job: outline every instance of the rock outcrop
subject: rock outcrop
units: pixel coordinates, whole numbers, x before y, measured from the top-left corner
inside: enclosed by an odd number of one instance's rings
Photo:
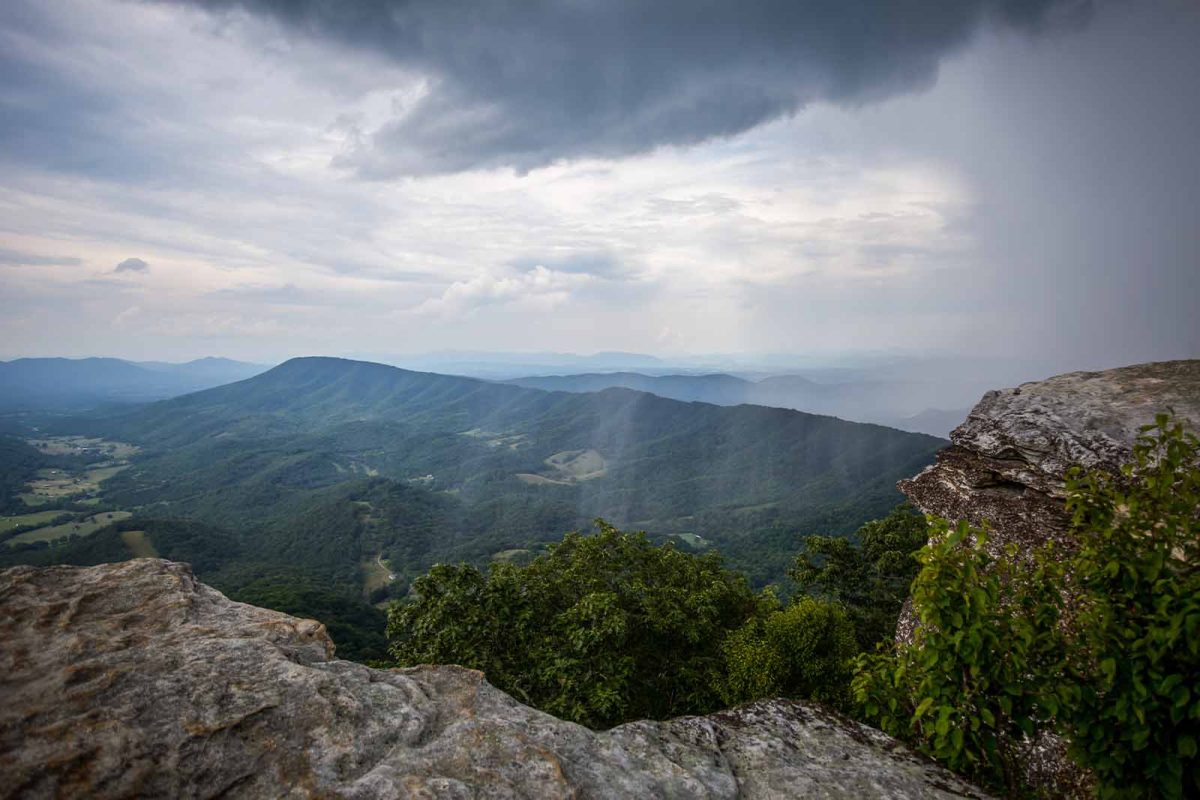
[[[1170,411],[1194,431],[1200,431],[1200,359],[1145,364],[1098,372],[1076,372],[985,394],[963,423],[951,433],[951,446],[938,453],[936,463],[912,479],[899,482],[899,488],[922,512],[953,520],[966,519],[976,526],[988,523],[990,547],[998,551],[1014,543],[1020,553],[1030,554],[1039,546],[1054,539],[1065,553],[1071,549],[1069,520],[1064,509],[1066,471],[1074,465],[1116,473],[1129,459],[1141,426],[1152,423],[1157,413]],[[1047,733],[1020,746],[1020,760],[1026,782],[1050,796],[1070,798],[1091,797],[1091,778],[1068,760],[1064,741]],[[912,642],[916,620],[910,605],[904,606],[895,635],[900,642]]]
[[[196,580],[187,566],[153,558],[91,567],[12,568],[0,577],[0,797],[139,797],[556,798],[941,798],[982,796],[968,785],[887,737],[815,706],[779,700],[762,702],[706,717],[632,723],[600,734],[527,708],[488,684],[481,673],[453,666],[382,670],[334,659],[332,644],[321,624],[234,602]]]
[[[952,445],[938,454],[936,462],[913,479],[899,482],[900,489],[921,511],[953,520],[966,519],[977,526],[987,520],[997,546],[1016,541],[1024,550],[1065,534],[1068,522],[1062,505],[1065,497],[1064,473],[1073,465],[1116,471],[1129,458],[1140,427],[1154,421],[1155,414],[1169,410],[1195,430],[1200,430],[1200,359],[1145,364],[1098,372],[1071,373],[1009,389],[988,392],[951,436]]]

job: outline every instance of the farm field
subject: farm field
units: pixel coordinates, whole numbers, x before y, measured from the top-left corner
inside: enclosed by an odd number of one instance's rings
[[[28,507],[42,507],[40,513],[48,513],[66,501],[77,504],[98,505],[101,483],[129,467],[128,458],[137,453],[139,448],[123,442],[75,436],[47,437],[28,438],[27,443],[43,453],[49,455],[73,457],[72,463],[81,465],[39,469],[18,496]]]
[[[58,510],[46,510],[20,515],[0,517],[0,534],[15,528],[31,525],[43,525],[69,512]]]
[[[9,545],[43,541],[49,542],[72,535],[86,536],[112,523],[126,519],[133,515],[127,511],[113,511],[88,516],[80,519],[57,525],[44,527],[18,534],[7,541]]]
[[[118,460],[127,459],[138,452],[138,448],[131,444],[103,439],[78,436],[56,436],[52,437],[36,437],[28,440],[29,444],[47,455],[65,455],[94,456],[97,461],[113,459]]]
[[[371,592],[390,583],[394,578],[392,571],[380,555],[376,555],[374,559],[367,561],[363,563],[364,579],[364,594],[369,596]]]

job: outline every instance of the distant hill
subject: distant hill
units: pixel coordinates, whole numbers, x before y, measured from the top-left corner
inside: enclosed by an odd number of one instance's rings
[[[620,387],[587,393],[556,392],[332,358],[300,358],[241,381],[138,407],[50,419],[38,436],[94,435],[138,446],[127,467],[104,480],[100,508],[133,513],[108,528],[54,544],[0,545],[0,563],[94,563],[149,552],[195,564],[200,574],[232,597],[271,603],[348,628],[341,640],[375,641],[378,612],[362,604],[404,595],[412,579],[435,563],[526,558],[572,529],[586,529],[597,516],[695,551],[715,547],[758,586],[781,579],[806,534],[847,535],[902,501],[895,482],[922,470],[946,442],[938,438],[778,408],[679,401]],[[36,456],[13,444],[13,484],[37,469]]]
[[[167,398],[247,378],[262,372],[268,367],[220,358],[205,358],[180,364],[161,362],[134,362],[111,358],[23,358],[0,363],[0,410],[76,410],[111,403],[145,402]]]
[[[922,409],[931,389],[924,383],[899,380],[851,380],[836,382],[819,382],[797,375],[782,375],[750,380],[725,374],[695,375],[649,375],[633,372],[615,372],[525,377],[508,380],[509,384],[552,391],[593,392],[612,387],[630,388],[674,399],[705,402],[723,405],[753,404],[835,416],[848,420],[877,423],[910,431],[944,436],[965,417],[965,412],[923,412],[918,415],[912,411]]]
[[[790,539],[797,529],[848,533],[863,521],[884,513],[900,499],[894,483],[927,465],[943,439],[777,408],[683,402],[618,387],[595,393],[554,392],[339,359],[301,357],[250,379],[157,403],[127,414],[87,421],[85,432],[136,443],[144,449],[132,468],[110,481],[114,503],[156,514],[180,515],[223,527],[270,525],[311,500],[313,490],[369,479],[398,483],[409,499],[424,492],[440,533],[405,545],[405,561],[415,567],[431,558],[472,557],[552,539],[597,517],[662,534],[690,532],[733,553],[742,539],[748,568],[768,549],[772,553],[760,573],[779,575],[790,551],[753,535],[767,529]],[[385,551],[400,544],[376,544]]]

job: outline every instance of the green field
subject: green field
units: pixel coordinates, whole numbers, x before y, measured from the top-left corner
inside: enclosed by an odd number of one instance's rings
[[[364,581],[364,594],[369,596],[371,592],[390,583],[394,579],[390,568],[378,554],[374,559],[363,563]]]
[[[81,519],[58,525],[40,528],[17,535],[7,541],[9,545],[43,541],[52,541],[72,535],[87,536],[112,523],[129,518],[132,514],[126,511],[114,511],[89,516]]]
[[[31,525],[43,525],[61,516],[72,513],[60,510],[48,510],[23,515],[0,517],[0,534],[15,528]]]
[[[679,533],[674,535],[681,540],[691,548],[699,550],[707,548],[710,543],[702,537],[694,533]]]

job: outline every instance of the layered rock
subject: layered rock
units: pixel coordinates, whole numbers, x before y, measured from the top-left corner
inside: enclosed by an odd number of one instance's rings
[[[913,479],[899,482],[900,489],[921,511],[954,520],[965,519],[978,526],[986,520],[998,545],[1017,542],[1024,550],[1065,534],[1069,522],[1062,507],[1065,496],[1064,473],[1073,465],[1116,472],[1129,458],[1140,427],[1153,421],[1157,413],[1170,411],[1195,430],[1200,430],[1200,359],[1145,364],[1098,372],[1076,372],[985,394],[963,423],[951,433],[952,445],[938,454],[936,462]]]
[[[196,580],[187,566],[150,558],[93,567],[11,568],[0,576],[0,797],[232,797],[465,798],[469,797],[882,798],[980,797],[971,787],[882,734],[814,706],[777,699],[705,717],[633,723],[600,734],[530,709],[489,685],[479,672],[449,666],[384,671],[334,659],[332,643],[320,624],[228,600]]]

